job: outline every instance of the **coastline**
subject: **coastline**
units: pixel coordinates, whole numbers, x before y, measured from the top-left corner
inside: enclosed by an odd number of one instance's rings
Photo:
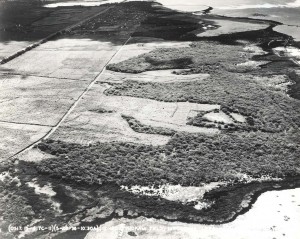
[[[80,226],[96,226],[100,224],[105,224],[115,219],[136,219],[140,217],[149,218],[171,222],[178,222],[212,225],[224,225],[235,221],[239,216],[249,212],[262,194],[269,191],[278,191],[300,188],[300,180],[299,176],[291,177],[283,177],[283,181],[269,182],[253,182],[249,184],[237,183],[218,188],[205,193],[203,200],[215,201],[212,208],[197,211],[192,205],[184,205],[179,202],[173,202],[159,198],[140,196],[136,197],[130,193],[121,191],[119,185],[115,182],[99,184],[92,182],[89,186],[85,182],[79,183],[65,175],[51,174],[51,170],[38,171],[39,163],[27,162],[21,160],[20,162],[15,161],[9,170],[11,171],[11,177],[19,179],[22,185],[27,182],[36,180],[41,187],[50,184],[56,195],[55,197],[49,196],[64,209],[62,214],[51,215],[49,221],[43,222],[45,224],[59,218],[61,224],[72,219]],[[185,30],[194,29],[199,19],[195,13],[195,19],[189,15],[192,20],[181,28],[182,35],[174,35],[166,40],[161,36],[162,41],[170,40],[181,42],[187,41],[198,42],[217,42],[230,45],[242,45],[237,41],[259,42],[258,46],[268,53],[263,55],[254,55],[253,59],[259,60],[270,57],[271,63],[284,62],[290,63],[288,55],[272,55],[275,48],[284,46],[286,40],[289,47],[298,47],[299,42],[292,40],[288,40],[291,36],[274,31],[274,27],[284,25],[280,22],[264,19],[256,19],[245,17],[228,17],[212,14],[215,10],[210,7],[203,10],[204,14],[200,20],[217,28],[217,24],[213,24],[214,20],[232,20],[237,22],[259,24],[269,24],[267,28],[236,32],[209,37],[201,37],[189,35]],[[6,60],[2,60],[0,64],[6,63],[30,51],[51,39],[55,41],[61,37],[67,37],[80,35],[81,31],[87,31],[84,25],[88,24],[97,18],[99,13],[65,30],[61,31],[13,55]],[[148,37],[152,34],[156,36],[165,31],[163,27],[151,31],[147,29],[148,25],[152,26],[153,22],[144,20],[141,27],[133,30],[133,37]],[[300,81],[297,74],[288,77],[296,84],[289,86],[288,94],[295,100],[299,98],[298,90]],[[42,162],[48,162],[59,157],[67,159],[70,155],[64,152],[54,150],[51,155],[45,150],[49,157]],[[54,233],[53,238],[73,238],[75,232],[70,231],[62,234]],[[98,41],[105,41],[106,30],[99,29]],[[42,205],[46,205],[50,201],[42,194]],[[89,231],[81,232],[77,237],[84,238]],[[37,200],[31,187],[29,196]],[[166,12],[171,15],[177,12],[168,11],[162,7],[162,11]],[[261,66],[268,74],[268,64]],[[79,221],[84,218],[94,217],[90,221]],[[35,202],[29,200],[29,204],[34,208]],[[84,208],[79,210],[79,204],[83,202]],[[88,215],[93,208],[97,213]],[[86,33],[83,37],[94,39]],[[103,114],[116,113],[113,111],[103,112]],[[100,210],[108,204],[105,212]],[[34,149],[43,151],[41,146]],[[264,36],[260,39],[256,38],[260,34]],[[95,202],[94,198],[99,198],[100,202]],[[70,205],[74,206],[74,211],[70,210]],[[259,77],[261,72],[254,71]],[[279,68],[278,73],[283,74]],[[71,194],[73,189],[76,194]],[[69,144],[70,148],[75,145]],[[292,66],[292,70],[297,66]],[[11,184],[12,188],[16,185]],[[171,28],[170,32],[175,30]],[[87,145],[85,149],[91,146]]]

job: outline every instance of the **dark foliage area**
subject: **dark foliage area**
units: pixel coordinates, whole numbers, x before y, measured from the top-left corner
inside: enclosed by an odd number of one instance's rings
[[[290,96],[296,99],[300,100],[300,76],[299,72],[297,73],[294,71],[289,74],[290,79],[293,81],[293,84],[289,86],[289,88],[288,92]]]
[[[122,62],[108,65],[107,68],[110,70],[131,73],[139,73],[152,70],[175,69],[191,69],[190,73],[210,73],[214,71],[220,72],[227,69],[235,64],[240,63],[243,59],[247,61],[247,56],[241,56],[241,51],[243,51],[243,46],[238,46],[222,45],[215,42],[204,42],[195,42],[191,44],[191,47],[173,48],[157,49],[145,54],[139,55],[141,56],[131,58]]]
[[[4,181],[0,180],[0,213],[3,217],[3,221],[0,223],[0,227],[3,233],[7,233],[7,237],[14,235],[8,232],[8,225],[21,227],[28,226],[34,219],[41,218],[48,218],[49,221],[54,218],[54,210],[46,210],[51,208],[51,204],[43,194],[40,195],[36,194],[34,188],[28,186],[27,182],[33,179],[38,174],[32,164],[23,163],[16,160],[8,160],[0,163],[0,172],[6,175]],[[45,225],[42,222],[41,225]],[[14,232],[18,234],[18,231]]]
[[[191,14],[185,13],[179,13],[173,10],[160,7],[157,3],[149,2],[144,2],[132,1],[130,2],[120,3],[102,14],[79,26],[66,33],[69,35],[79,35],[101,40],[107,40],[114,43],[120,44],[120,40],[127,40],[130,36],[135,37],[156,37],[161,39],[188,40],[192,37],[195,38],[195,35],[189,36],[188,33],[202,26],[199,20]]]
[[[119,185],[159,185],[168,183],[188,186],[199,185],[204,182],[209,182],[227,180],[238,180],[238,173],[244,173],[256,177],[264,175],[270,175],[274,177],[282,177],[298,175],[300,164],[297,143],[289,142],[283,134],[245,133],[214,136],[176,134],[166,146],[157,147],[124,143],[100,143],[88,146],[66,143],[58,141],[49,140],[39,144],[38,148],[57,157],[42,161],[38,166],[38,171],[59,178],[92,184],[115,183]]]
[[[163,9],[165,10],[158,11],[156,15],[152,17],[149,17],[143,21],[141,25],[137,29],[133,35],[133,36],[138,37],[149,37],[160,38],[166,40],[173,40],[182,41],[195,40],[197,37],[193,34],[191,32],[198,29],[202,27],[202,24],[197,17],[187,13],[180,13],[167,9]]]
[[[143,124],[134,118],[134,117],[122,115],[122,118],[126,120],[131,128],[135,131],[140,133],[155,134],[159,134],[169,136],[175,135],[176,131],[169,129],[161,127],[154,127],[146,125]]]
[[[81,20],[85,19],[106,8],[106,6],[102,6],[90,8],[91,7],[74,6],[59,8],[48,8],[43,6],[48,3],[53,3],[52,1],[38,0],[16,0],[10,1],[0,0],[0,41],[9,43],[9,41],[37,41],[47,37],[48,36],[74,24]]]
[[[298,144],[284,134],[258,133],[223,134],[215,136],[209,136],[193,134],[175,134],[167,145],[157,147],[127,143],[98,143],[85,146],[58,141],[48,140],[38,145],[39,149],[55,156],[51,159],[44,160],[36,165],[38,172],[68,182],[78,183],[87,187],[99,186],[101,191],[115,202],[115,208],[121,208],[125,216],[132,217],[141,215],[189,222],[220,223],[234,219],[238,213],[249,209],[251,204],[261,192],[274,189],[274,184],[285,187],[295,187],[294,183],[300,182],[294,177],[299,176],[300,166]],[[233,183],[212,191],[204,195],[204,200],[214,201],[213,207],[201,210],[195,210],[192,203],[186,205],[176,202],[169,201],[158,197],[137,196],[119,189],[119,185],[145,185],[180,184],[184,186],[201,186],[202,184],[217,181],[229,181]],[[240,183],[240,174],[246,174],[256,178],[266,175],[273,177],[281,177],[287,179],[281,182],[252,183],[244,185]],[[245,200],[250,204],[246,206],[241,206]]]
[[[289,178],[281,182],[267,182],[259,183],[255,182],[244,185],[245,184],[230,185],[218,188],[206,193],[204,196],[203,200],[209,202],[214,202],[211,207],[200,210],[195,210],[193,202],[185,205],[174,201],[169,201],[159,197],[135,196],[125,191],[115,190],[111,187],[109,192],[115,192],[110,194],[116,203],[116,208],[122,208],[126,217],[133,218],[139,216],[144,216],[157,218],[161,218],[173,221],[193,222],[202,223],[210,223],[215,224],[229,222],[235,219],[240,213],[244,213],[249,210],[251,206],[256,200],[259,195],[265,191],[284,188],[293,188],[299,186],[300,182],[299,178]]]
[[[293,128],[297,129],[300,125],[300,101],[288,97],[280,92],[270,90],[257,82],[249,75],[228,73],[209,78],[199,82],[174,83],[170,84],[152,83],[148,83],[132,81],[127,81],[121,84],[115,85],[104,93],[110,95],[129,96],[152,99],[160,101],[171,102],[184,102],[218,104],[232,112],[237,112],[247,117],[248,124],[242,127],[241,130],[254,131],[260,130],[266,132],[282,132]]]
[[[13,180],[5,181],[6,185],[1,184],[1,191],[10,190],[10,195],[7,194],[0,199],[1,205],[0,210],[4,211],[4,221],[1,226],[5,227],[9,223],[24,223],[16,225],[25,225],[29,223],[34,219],[47,219],[39,223],[40,226],[48,226],[53,224],[62,225],[75,217],[83,219],[90,216],[85,209],[91,209],[98,210],[102,207],[104,210],[99,211],[100,218],[95,218],[91,221],[81,221],[80,226],[89,226],[98,225],[110,220],[114,217],[118,217],[117,211],[122,211],[122,215],[126,217],[133,218],[139,216],[143,216],[187,222],[222,223],[233,220],[238,214],[247,211],[251,205],[262,192],[280,188],[292,188],[298,186],[300,182],[298,178],[287,178],[286,180],[278,182],[251,183],[246,185],[240,184],[230,184],[226,186],[215,189],[205,194],[203,200],[210,202],[214,202],[212,206],[208,208],[200,210],[195,210],[193,201],[187,204],[183,204],[156,197],[140,196],[136,196],[128,192],[121,190],[119,186],[113,183],[99,185],[95,184],[94,185],[81,181],[81,183],[68,179],[64,180],[58,180],[55,178],[39,174],[36,170],[36,164],[19,161],[9,161],[5,163],[1,163],[1,172],[10,172],[12,177],[19,178]],[[39,185],[50,183],[53,185],[53,189],[57,194],[53,199],[60,203],[65,216],[53,214],[53,208],[47,202],[42,194],[39,195],[34,193],[34,189],[26,186],[25,182],[34,179],[38,180]],[[42,237],[46,232],[40,231],[27,238]],[[8,234],[3,230],[1,235],[5,238],[13,238],[13,234]],[[49,142],[52,148],[63,144],[62,142]],[[63,238],[73,232],[69,231],[61,234],[56,238]],[[74,148],[75,145],[69,145],[65,144],[63,148]],[[19,179],[22,186],[13,186]],[[80,231],[80,235],[84,236],[87,232]],[[77,164],[79,171],[81,166]],[[245,207],[245,200],[248,204]],[[9,212],[8,217],[6,213]]]
[[[101,114],[108,113],[114,113],[114,111],[113,110],[109,110],[102,108],[99,108],[90,110],[92,112]]]
[[[73,29],[66,34],[73,35],[83,35],[94,38],[100,40],[108,40],[115,43],[119,43],[123,40],[127,40],[135,30],[141,23],[143,21],[150,16],[154,16],[156,10],[152,7],[153,3],[149,2],[136,2],[132,2],[122,3],[116,5],[112,5],[113,7],[104,12],[98,16],[88,21]]]

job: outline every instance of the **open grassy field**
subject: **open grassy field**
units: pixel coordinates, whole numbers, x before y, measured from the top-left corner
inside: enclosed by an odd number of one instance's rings
[[[5,122],[0,124],[14,151],[25,147],[52,128],[52,134],[15,158],[0,162],[0,213],[4,217],[0,224],[0,236],[8,239],[25,234],[25,239],[42,238],[46,235],[52,238],[84,238],[89,230],[65,231],[37,231],[27,234],[22,230],[10,234],[7,229],[9,224],[25,226],[45,225],[71,226],[75,227],[100,225],[114,218],[137,218],[141,216],[192,223],[221,224],[233,221],[239,215],[248,211],[259,196],[266,191],[294,188],[300,186],[300,149],[299,145],[300,105],[298,97],[299,67],[288,55],[277,49],[286,46],[296,48],[295,41],[286,41],[289,37],[271,30],[277,23],[264,20],[237,19],[211,15],[198,15],[172,10],[150,2],[126,2],[118,4],[97,16],[5,64],[1,68],[3,90],[2,113],[3,121],[15,121],[13,126]],[[10,156],[10,152],[0,144],[4,157]],[[126,231],[129,236],[138,235],[131,231]],[[26,133],[26,137],[20,137],[20,131]],[[8,112],[8,108],[13,109],[14,113]],[[91,232],[86,238],[94,236]]]

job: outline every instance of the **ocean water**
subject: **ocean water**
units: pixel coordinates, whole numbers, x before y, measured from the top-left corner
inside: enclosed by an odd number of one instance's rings
[[[215,14],[234,17],[246,17],[251,18],[272,20],[278,22],[282,23],[284,24],[273,29],[277,31],[291,36],[297,41],[300,41],[300,0],[268,0],[263,2],[259,0],[209,0],[211,1],[204,0],[155,0],[167,7],[182,11],[197,12],[208,8],[208,6],[213,8],[212,13]]]
[[[285,4],[280,4],[277,6],[271,6],[267,8],[265,4],[259,7],[254,8],[254,5],[248,5],[251,7],[247,8],[245,6],[241,6],[233,8],[226,7],[222,8],[214,8],[212,13],[220,15],[228,16],[233,17],[246,17],[250,18],[271,20],[282,23],[284,25],[280,25],[274,28],[275,31],[283,33],[289,35],[295,39],[293,40],[300,42],[300,1],[296,1],[294,2]]]
[[[300,7],[300,0],[268,0],[263,3],[259,0],[213,0],[209,1],[205,0],[157,0],[155,1],[167,6],[169,6],[179,10],[188,11],[193,11],[201,9],[209,6],[215,9],[220,9],[227,10],[238,9],[261,8],[270,8],[285,7],[289,8]],[[90,6],[96,6],[107,3],[112,3],[125,1],[123,0],[101,0],[97,1],[93,0],[61,0],[56,0],[51,3],[46,4],[45,7],[73,6],[75,5]],[[134,0],[124,0],[126,1],[132,1]],[[148,0],[140,0],[143,1],[150,1]]]
[[[300,0],[268,0],[263,2],[259,0],[209,0],[211,1],[203,0],[157,0],[157,2],[159,2],[164,5],[175,6],[179,7],[180,6],[184,7],[185,6],[203,6],[208,5],[214,8],[215,9],[239,9],[260,8],[264,8],[285,7],[295,7],[300,6]]]

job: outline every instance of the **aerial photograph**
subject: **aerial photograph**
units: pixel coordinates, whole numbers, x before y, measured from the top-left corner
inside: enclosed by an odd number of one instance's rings
[[[0,0],[0,239],[300,239],[300,0],[40,0]]]

